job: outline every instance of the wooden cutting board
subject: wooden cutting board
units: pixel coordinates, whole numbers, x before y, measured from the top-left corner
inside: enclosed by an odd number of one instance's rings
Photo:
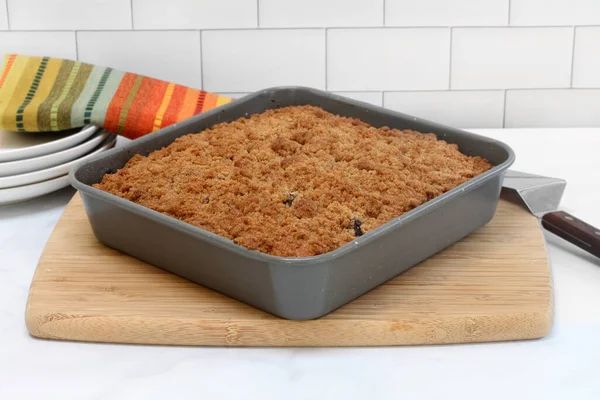
[[[540,338],[548,333],[553,323],[553,300],[551,278],[543,236],[536,219],[516,203],[501,199],[493,221],[460,242],[321,319],[306,321],[292,321],[281,319],[173,275],[100,244],[93,235],[78,193],[69,204],[51,236],[41,258],[31,285],[26,311],[26,325],[32,335],[40,338],[102,342],[184,345],[249,346],[373,346],[477,342]]]

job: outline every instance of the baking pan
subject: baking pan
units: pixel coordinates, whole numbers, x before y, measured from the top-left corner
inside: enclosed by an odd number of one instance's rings
[[[122,147],[105,152],[73,168],[69,175],[70,183],[80,191],[94,234],[102,243],[175,274],[283,318],[301,320],[321,317],[401,273],[418,263],[454,243],[490,221],[496,209],[504,174],[514,160],[514,153],[507,145],[491,139],[315,89],[299,87],[278,87],[260,91],[135,140]],[[487,158],[494,168],[400,216],[333,251],[317,256],[298,258],[278,257],[245,248],[228,239],[90,186],[100,181],[105,174],[123,167],[134,154],[146,155],[169,144],[178,137],[190,133],[197,133],[218,123],[231,121],[273,108],[307,104],[318,106],[335,114],[357,118],[376,127],[385,126],[436,134],[438,138],[457,144],[462,153]]]

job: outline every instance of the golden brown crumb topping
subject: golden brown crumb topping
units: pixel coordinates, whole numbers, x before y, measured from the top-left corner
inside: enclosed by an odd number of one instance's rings
[[[314,106],[292,106],[268,111],[229,123],[222,123],[200,133],[182,136],[166,147],[146,156],[133,156],[122,169],[113,174],[107,174],[95,187],[230,239],[246,248],[284,257],[313,256],[331,251],[402,214],[486,171],[492,167],[487,160],[462,154],[456,145],[439,140],[432,134],[373,127],[359,120],[334,115]]]

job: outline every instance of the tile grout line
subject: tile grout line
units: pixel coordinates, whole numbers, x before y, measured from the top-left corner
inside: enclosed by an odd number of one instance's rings
[[[328,28],[325,28],[325,76],[325,89],[327,92],[328,88]]]
[[[503,113],[503,117],[502,128],[505,128],[506,126],[506,110],[507,98],[507,94],[508,90],[505,89],[504,92],[504,98]]]
[[[572,91],[567,87],[562,88],[522,88],[492,89],[466,89],[450,90],[446,89],[432,90],[387,90],[383,89],[377,90],[328,90],[329,92],[343,95],[347,93],[360,93],[367,94],[365,93],[373,94],[377,93],[381,95],[382,103],[385,107],[385,94],[405,93],[464,93],[475,92],[473,93],[482,92],[503,92],[505,96],[504,99],[504,105],[507,101],[507,93],[510,91],[514,92],[525,91],[539,92],[546,91]],[[254,92],[250,91],[221,91],[217,90],[216,92],[225,95],[233,93],[239,93],[250,94]],[[577,91],[597,91],[600,95],[600,87],[596,88],[576,88]]]
[[[257,28],[260,28],[260,0],[256,0],[256,16]]]
[[[386,0],[383,0],[383,22],[382,24],[384,28],[386,25]]]
[[[75,48],[76,60],[80,62],[79,57],[78,38],[78,31],[73,31],[75,40]]]
[[[511,24],[511,12],[512,0],[508,0],[508,18],[507,25],[510,26]]]
[[[337,90],[331,90],[332,92],[347,93],[379,93],[383,92],[386,93],[433,93],[440,92],[444,93],[449,92],[456,92],[460,93],[471,92],[492,92],[515,91],[568,91],[572,88],[566,87],[531,88],[521,88],[511,87],[509,88],[496,88],[474,89],[425,89],[421,90],[417,89],[406,90],[392,89],[380,89],[358,90],[351,90],[347,89]],[[578,90],[584,91],[591,90],[600,91],[600,86],[598,87],[591,87],[575,88]]]
[[[522,88],[511,87],[507,88],[497,88],[475,89],[456,89],[452,90],[448,89],[426,89],[422,90],[414,89],[409,90],[387,89],[356,90],[333,90],[336,92],[345,92],[352,93],[350,92],[367,93],[376,93],[383,91],[386,93],[421,93],[444,92],[491,92],[514,91],[568,91],[572,88],[566,87],[531,88]],[[573,88],[579,90],[593,90],[600,91],[600,87],[586,87],[582,88]]]
[[[198,30],[199,39],[200,43],[200,74],[201,82],[200,89],[203,90],[205,85],[204,80],[204,57],[203,53],[202,30]]]
[[[576,38],[576,34],[577,30],[575,26],[573,28],[573,33],[572,50],[571,69],[570,84],[570,88],[573,88],[574,72],[574,64],[575,52]]]
[[[134,30],[134,19],[133,4],[133,0],[130,0],[130,14],[131,30]]]
[[[448,86],[448,90],[452,90],[452,84],[451,86],[452,78],[452,62],[453,42],[453,27],[450,27],[450,33],[449,54],[449,65]]]
[[[10,19],[9,7],[8,0],[5,0],[6,15],[7,21],[7,29],[10,30],[11,30]]]
[[[384,27],[378,26],[344,26],[326,27],[322,26],[304,27],[261,27],[260,29],[251,27],[237,28],[206,28],[201,30],[206,31],[217,31],[221,32],[234,31],[253,31],[262,30],[266,31],[289,30],[299,30],[297,31],[326,29],[335,30],[346,30],[350,29],[359,30],[402,30],[406,29],[411,30],[420,29],[446,29],[450,28],[463,30],[482,29],[504,29],[508,30],[531,29],[543,29],[572,28],[574,25],[559,25],[537,26],[526,25],[520,26],[493,25],[485,26],[450,26],[446,25],[408,26],[388,26]],[[188,28],[150,29],[148,27],[143,29],[136,29],[136,31],[143,32],[165,32],[196,31],[199,29]],[[66,29],[10,29],[14,32],[72,32],[72,30]],[[133,29],[80,29],[81,32],[129,32]],[[594,25],[577,25],[576,27],[581,28],[585,27],[592,28],[600,28],[600,24]]]

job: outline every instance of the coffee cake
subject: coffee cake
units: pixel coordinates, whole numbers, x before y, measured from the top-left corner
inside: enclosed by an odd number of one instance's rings
[[[462,154],[456,145],[437,139],[434,134],[372,126],[357,119],[338,116],[312,106],[290,106],[216,125],[202,132],[180,137],[168,146],[145,156],[135,155],[117,172],[105,175],[95,187],[227,238],[246,248],[278,256],[293,257],[313,256],[329,252],[486,171],[492,167],[487,160]]]

